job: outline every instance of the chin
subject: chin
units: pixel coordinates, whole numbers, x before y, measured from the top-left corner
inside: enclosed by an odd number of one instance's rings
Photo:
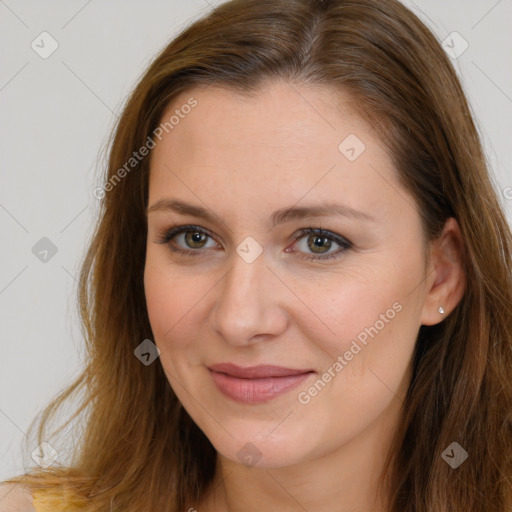
[[[321,432],[314,428],[313,419],[309,423],[304,419],[299,420],[290,413],[290,407],[285,414],[280,415],[272,414],[271,418],[250,420],[242,416],[235,418],[223,417],[222,428],[215,424],[199,425],[203,431],[220,455],[236,464],[263,469],[268,469],[291,466],[307,460],[316,456],[321,456],[322,446],[322,437]]]

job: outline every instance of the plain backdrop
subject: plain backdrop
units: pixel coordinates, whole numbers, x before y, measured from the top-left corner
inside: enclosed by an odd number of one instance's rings
[[[76,306],[76,279],[78,267],[91,233],[98,202],[91,192],[99,183],[99,172],[104,164],[101,155],[120,108],[140,75],[155,55],[181,29],[219,3],[211,0],[155,0],[151,1],[101,0],[0,0],[0,227],[1,231],[0,300],[0,480],[21,472],[31,463],[30,452],[36,447],[25,441],[28,424],[50,399],[78,374],[83,353],[81,335]],[[508,0],[410,0],[405,2],[435,33],[441,42],[448,37],[457,51],[466,50],[453,61],[461,77],[482,135],[496,186],[510,222],[512,215],[511,137],[512,133],[512,31],[512,2]],[[37,256],[40,246],[49,251],[44,262]],[[57,48],[47,59],[40,56],[57,44]]]

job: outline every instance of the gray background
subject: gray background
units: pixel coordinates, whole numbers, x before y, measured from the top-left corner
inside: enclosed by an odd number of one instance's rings
[[[78,373],[83,353],[75,299],[78,265],[92,230],[92,225],[98,204],[91,191],[99,184],[99,170],[103,166],[106,140],[127,95],[151,59],[179,30],[220,2],[201,0],[132,1],[124,0],[54,1],[0,0],[0,228],[2,234],[0,276],[1,347],[0,368],[0,480],[21,472],[29,464],[34,465],[29,453],[36,447],[26,437],[28,425],[45,404]],[[454,62],[465,87],[483,138],[496,185],[510,221],[512,217],[511,135],[512,131],[512,69],[510,57],[512,48],[512,0],[417,0],[404,2],[443,40],[453,32],[458,32],[469,46]],[[43,237],[49,238],[58,250],[55,255],[48,254],[46,262],[39,261],[32,249]],[[41,44],[40,33],[46,30],[58,43],[57,51],[44,60],[31,46],[33,41],[46,51],[50,48],[50,39]]]

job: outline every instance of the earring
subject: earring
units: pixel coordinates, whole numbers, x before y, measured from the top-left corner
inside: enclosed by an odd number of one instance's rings
[[[441,305],[438,310],[440,314],[444,314],[445,312],[445,311]]]

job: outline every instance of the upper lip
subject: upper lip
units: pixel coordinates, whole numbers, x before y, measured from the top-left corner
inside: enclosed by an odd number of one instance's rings
[[[256,378],[281,377],[291,376],[313,372],[309,369],[295,369],[271,365],[260,365],[248,367],[241,367],[231,363],[221,363],[217,364],[211,365],[208,368],[213,371],[226,374],[234,377],[247,379]]]

